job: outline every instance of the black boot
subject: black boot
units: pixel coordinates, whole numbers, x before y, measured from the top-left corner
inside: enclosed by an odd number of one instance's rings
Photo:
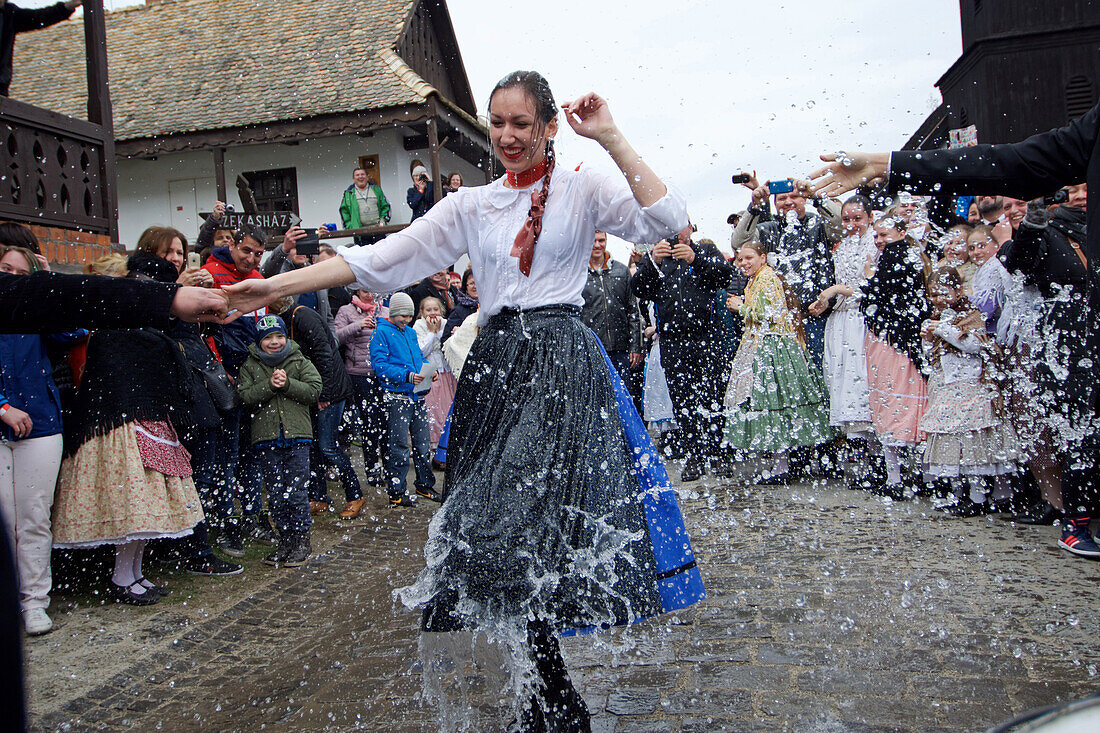
[[[590,713],[584,700],[573,685],[560,652],[558,641],[544,622],[528,622],[528,641],[539,678],[539,693],[534,697],[541,698],[542,705],[536,710],[525,710],[520,722],[527,723],[534,727],[523,727],[523,731],[545,731],[549,733],[591,733]]]
[[[282,558],[280,564],[285,567],[298,567],[304,564],[310,556],[311,552],[311,545],[309,532],[308,531],[289,533],[289,546],[287,552]]]
[[[232,557],[243,557],[245,553],[243,542],[243,532],[240,519],[236,517],[230,517],[225,519],[215,541],[215,545],[224,552]]]
[[[686,461],[680,476],[680,481],[684,483],[691,482],[698,480],[705,474],[706,464],[702,459],[692,455]]]

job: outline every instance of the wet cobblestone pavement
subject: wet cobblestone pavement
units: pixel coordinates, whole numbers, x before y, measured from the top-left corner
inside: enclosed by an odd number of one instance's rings
[[[687,486],[681,499],[710,598],[694,608],[609,634],[566,640],[564,647],[579,689],[593,710],[595,731],[979,731],[1024,710],[1097,692],[1100,565],[1068,556],[1056,548],[1053,528],[1014,526],[993,518],[949,519],[933,511],[928,500],[894,503],[832,484],[755,488],[738,479],[721,482],[710,479]],[[175,599],[151,608],[104,606],[59,594],[52,610],[59,629],[27,644],[33,730],[139,730],[428,731],[438,729],[434,711],[421,700],[416,615],[394,607],[390,592],[415,577],[433,503],[399,513],[378,499],[352,524],[328,518],[317,524],[315,546],[323,550],[304,569],[271,571],[250,557],[245,576],[178,582]]]

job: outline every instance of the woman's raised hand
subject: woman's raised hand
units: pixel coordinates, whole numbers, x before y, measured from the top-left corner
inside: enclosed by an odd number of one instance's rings
[[[619,133],[605,100],[595,93],[590,92],[569,103],[562,105],[567,121],[573,130],[580,136],[595,140],[605,147],[611,143],[618,137]]]
[[[178,284],[189,286],[206,287],[213,287],[214,283],[212,274],[208,271],[200,268],[189,268],[181,272],[177,280]]]

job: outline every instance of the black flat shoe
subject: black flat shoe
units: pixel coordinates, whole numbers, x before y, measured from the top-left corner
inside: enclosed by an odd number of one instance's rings
[[[154,593],[161,597],[166,597],[172,592],[165,587],[160,586],[153,584],[145,578],[139,578],[135,582],[136,584],[140,584],[145,588],[147,593]],[[143,582],[149,582],[150,586],[145,586]]]
[[[1021,524],[1043,526],[1050,526],[1056,521],[1062,518],[1063,514],[1047,502],[1044,501],[1027,508],[1019,513],[1011,515],[1003,515],[1001,518],[1007,521]]]
[[[147,606],[156,604],[160,599],[159,595],[147,589],[142,593],[133,593],[133,587],[145,588],[136,582],[128,586],[121,586],[109,580],[107,589],[108,595],[115,600],[122,603],[138,606]]]

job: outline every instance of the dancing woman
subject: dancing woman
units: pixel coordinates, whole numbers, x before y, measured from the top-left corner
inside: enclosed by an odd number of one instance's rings
[[[554,634],[624,623],[691,604],[703,596],[701,580],[664,470],[626,393],[592,332],[578,320],[592,239],[597,228],[631,241],[657,242],[688,225],[683,196],[667,188],[620,134],[603,99],[591,93],[563,106],[570,128],[606,148],[627,182],[586,167],[578,171],[555,164],[553,140],[558,131],[557,108],[546,80],[535,72],[513,72],[498,83],[489,98],[490,140],[508,175],[486,186],[463,188],[441,200],[426,215],[372,247],[347,249],[341,256],[267,280],[253,280],[231,289],[233,306],[245,313],[281,295],[352,283],[373,291],[388,291],[443,269],[468,253],[480,293],[479,332],[457,388],[447,465],[446,500],[432,521],[425,553],[427,566],[415,584],[399,592],[407,606],[424,605],[424,631],[481,630],[503,640],[522,638],[536,673],[519,697],[518,723],[527,730],[589,730],[588,711],[565,670]]]

